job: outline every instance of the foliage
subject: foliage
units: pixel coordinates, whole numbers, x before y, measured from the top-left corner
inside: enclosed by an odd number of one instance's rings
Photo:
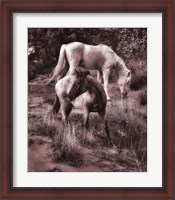
[[[138,59],[137,60],[133,60],[129,61],[128,66],[130,67],[131,71],[132,77],[130,85],[130,88],[133,90],[139,90],[146,87],[147,83],[147,67],[146,67],[147,65],[146,60],[142,60]]]
[[[42,72],[44,73],[49,71],[56,65],[59,55],[60,48],[62,44],[66,44],[71,42],[78,41],[88,44],[96,45],[101,43],[112,47],[113,50],[126,61],[135,58],[140,58],[145,59],[147,54],[147,28],[28,28],[28,40],[29,76],[29,80],[34,79],[35,75]]]
[[[140,98],[140,103],[143,107],[144,106],[147,104],[147,91],[145,88],[144,91],[141,93]]]

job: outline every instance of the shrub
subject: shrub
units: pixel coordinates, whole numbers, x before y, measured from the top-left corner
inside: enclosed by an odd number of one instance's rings
[[[140,103],[143,107],[144,106],[147,104],[147,90],[145,88],[144,93],[143,91],[140,95]]]
[[[147,83],[147,62],[146,60],[136,59],[137,60],[132,60],[127,63],[127,65],[131,70],[131,72],[132,76],[130,86],[131,90],[139,90],[145,87],[146,87]]]
[[[147,85],[147,75],[145,74],[142,74],[138,75],[133,75],[131,81],[130,86],[131,90],[140,90],[141,89]]]

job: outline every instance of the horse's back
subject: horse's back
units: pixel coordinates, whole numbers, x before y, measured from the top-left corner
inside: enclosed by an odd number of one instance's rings
[[[116,60],[115,59],[115,55],[116,55],[112,49],[106,45],[102,44],[96,45],[92,45],[86,44],[79,42],[73,42],[65,45],[66,57],[69,64],[70,68],[72,68],[71,73],[73,70],[73,68],[76,67],[80,66],[89,70],[94,70],[92,69],[98,70],[102,70],[115,64]]]

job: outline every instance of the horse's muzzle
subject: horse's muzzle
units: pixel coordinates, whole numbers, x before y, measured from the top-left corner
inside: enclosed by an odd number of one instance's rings
[[[127,98],[127,94],[129,94],[127,92],[123,92],[121,95],[121,96],[123,99]]]

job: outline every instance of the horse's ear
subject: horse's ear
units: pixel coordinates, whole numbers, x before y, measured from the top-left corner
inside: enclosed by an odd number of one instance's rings
[[[77,74],[77,69],[75,69],[75,73]]]
[[[77,69],[75,69],[75,72],[77,76],[80,76],[80,71]]]
[[[131,75],[131,71],[129,71],[127,75],[129,78]]]
[[[86,77],[88,75],[90,75],[90,73],[91,72],[87,71],[85,73]]]
[[[90,74],[90,72],[88,71],[86,71],[82,73],[82,75],[81,79],[83,80],[86,76]]]

